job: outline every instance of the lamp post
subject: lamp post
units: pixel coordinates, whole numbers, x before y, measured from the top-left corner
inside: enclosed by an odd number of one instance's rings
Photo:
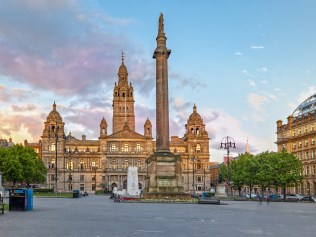
[[[56,194],[58,190],[57,186],[58,184],[58,162],[57,157],[58,159],[57,155],[58,157],[57,150],[58,134],[59,127],[57,125],[57,121],[55,126],[56,127],[52,126],[52,131],[54,136],[55,144],[55,190]],[[49,132],[49,139],[51,135]]]
[[[226,149],[227,151],[227,181],[228,187],[226,188],[230,188],[230,160],[229,156],[230,152],[230,148],[236,148],[234,139],[232,137],[228,136],[227,136],[223,138],[222,137],[221,144],[220,148]],[[227,192],[228,194],[228,189]]]
[[[192,177],[193,179],[192,180],[193,194],[195,194],[195,162],[194,162],[196,158],[196,141],[194,141],[194,154],[192,158],[191,159],[193,163],[192,165],[193,165],[192,173],[193,177]]]
[[[96,189],[96,183],[97,185],[96,178],[96,168],[97,170],[96,162],[93,162],[92,164],[94,171],[95,176],[94,174],[95,184],[95,195],[97,190]]]

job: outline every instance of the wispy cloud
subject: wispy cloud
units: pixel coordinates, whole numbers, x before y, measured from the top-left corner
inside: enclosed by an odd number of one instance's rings
[[[256,87],[256,82],[254,80],[248,79],[248,82],[249,86],[254,87]]]
[[[264,46],[260,45],[257,45],[253,44],[249,47],[252,49],[264,49]]]
[[[262,72],[267,72],[269,70],[265,67],[261,67],[263,68],[258,68],[257,71]]]
[[[237,52],[233,54],[237,56],[241,56],[244,55],[240,52]]]

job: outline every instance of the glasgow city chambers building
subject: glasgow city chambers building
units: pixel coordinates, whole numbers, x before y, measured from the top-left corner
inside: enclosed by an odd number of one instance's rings
[[[114,83],[113,96],[113,103],[112,132],[109,134],[107,120],[102,117],[99,127],[99,136],[97,140],[88,140],[84,134],[80,140],[70,134],[64,135],[65,125],[54,101],[52,111],[48,114],[40,141],[36,144],[25,141],[25,145],[36,147],[40,156],[48,170],[45,187],[54,189],[56,191],[66,192],[76,189],[89,192],[100,190],[106,190],[111,191],[114,187],[125,189],[127,184],[127,167],[132,166],[138,166],[139,189],[143,189],[146,185],[146,181],[148,176],[147,171],[146,159],[155,152],[155,142],[153,138],[151,121],[147,118],[144,122],[144,129],[142,133],[135,131],[134,95],[132,83],[128,79],[128,72],[122,56],[122,62],[118,71],[118,81]],[[202,119],[194,103],[192,114],[188,118],[183,137],[171,136],[170,151],[181,155],[182,176],[185,192],[197,192],[210,189],[209,164],[209,137]]]
[[[287,124],[283,124],[281,120],[277,120],[277,145],[278,151],[282,151],[284,149],[295,154],[296,157],[302,162],[303,166],[303,171],[304,178],[303,182],[299,185],[293,188],[289,188],[288,192],[305,194],[306,195],[316,195],[316,143],[315,145],[316,133],[315,129],[316,121],[316,94],[314,94],[301,103],[287,119]]]

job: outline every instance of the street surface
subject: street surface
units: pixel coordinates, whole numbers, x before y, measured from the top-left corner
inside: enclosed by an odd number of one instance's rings
[[[0,237],[27,236],[90,236],[94,237],[101,236],[117,237],[134,236],[148,236],[152,237],[161,236],[167,237],[201,236],[219,236],[223,237],[248,236],[284,236],[288,237],[307,236],[315,236],[316,230],[316,203],[272,203],[268,204],[264,202],[260,206],[258,202],[240,201],[224,202],[229,205],[170,204],[152,203],[115,203],[106,196],[91,196],[76,199],[68,198],[34,198],[34,210],[29,212],[7,212],[0,216]]]

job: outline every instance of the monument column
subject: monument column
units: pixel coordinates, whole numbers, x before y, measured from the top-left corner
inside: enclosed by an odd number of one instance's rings
[[[190,198],[190,195],[184,194],[184,190],[182,180],[181,163],[181,159],[180,155],[171,153],[170,151],[169,128],[169,117],[168,84],[168,58],[171,52],[166,46],[166,37],[164,31],[164,24],[163,15],[161,12],[159,19],[157,42],[157,46],[152,57],[156,60],[156,152],[147,158],[146,163],[148,164],[147,169],[148,174],[147,178],[148,180],[144,195],[145,198],[163,198],[168,197],[178,199],[176,198],[181,198],[185,199]]]
[[[158,35],[156,39],[157,43],[157,47],[154,52],[153,57],[156,61],[156,148],[157,152],[170,151],[169,128],[169,110],[168,87],[168,58],[172,50],[166,48],[166,41],[167,39],[164,32],[164,24],[163,15],[161,12],[159,19]]]

